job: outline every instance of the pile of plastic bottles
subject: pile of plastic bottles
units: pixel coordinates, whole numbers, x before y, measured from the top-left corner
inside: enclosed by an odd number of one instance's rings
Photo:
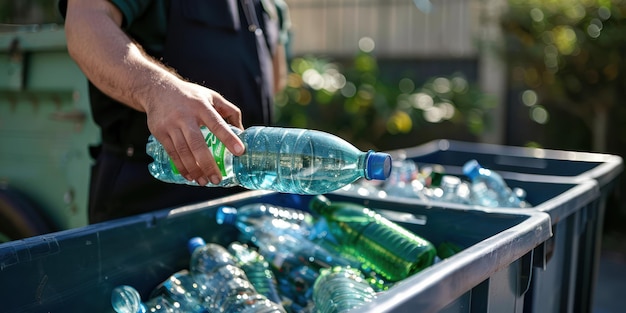
[[[525,200],[527,192],[520,188],[510,188],[499,173],[483,167],[475,160],[468,160],[463,167],[463,176],[458,176],[446,173],[442,165],[424,165],[420,167],[413,161],[409,159],[403,160],[394,160],[390,177],[384,181],[372,181],[360,180],[343,188],[343,190],[356,193],[362,196],[370,195],[383,198],[388,197],[403,197],[419,199],[423,201],[436,201],[488,207],[515,208],[528,208],[533,206]]]
[[[261,203],[254,203],[236,207],[225,206],[218,209],[216,216],[218,224],[235,226],[239,233],[238,240],[226,246],[206,242],[198,236],[189,240],[190,263],[188,268],[175,273],[156,287],[145,302],[133,287],[125,285],[114,288],[112,295],[112,306],[117,313],[158,312],[178,313],[243,312],[281,313],[286,312],[345,312],[373,301],[379,293],[386,291],[395,283],[432,265],[437,259],[437,249],[428,241],[410,232],[366,207],[346,202],[331,202],[324,196],[315,196],[309,204],[311,212]],[[456,253],[459,249],[450,245],[440,245],[444,258]]]

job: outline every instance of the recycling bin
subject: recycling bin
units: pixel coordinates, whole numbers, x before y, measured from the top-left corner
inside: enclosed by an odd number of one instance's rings
[[[237,239],[237,232],[234,226],[217,224],[215,214],[220,205],[237,206],[259,202],[307,210],[310,196],[289,195],[272,192],[251,191],[224,198],[135,216],[0,244],[0,280],[6,283],[0,285],[0,292],[3,296],[3,312],[57,312],[70,310],[79,312],[112,312],[110,299],[112,288],[124,284],[133,285],[145,299],[155,286],[177,271],[188,268],[189,256],[186,245],[189,238],[199,235],[207,241],[225,245]],[[499,209],[468,209],[461,206],[421,205],[415,202],[355,197],[338,192],[326,195],[332,201],[347,201],[368,206],[384,216],[437,245],[443,242],[451,242],[461,247],[461,251],[399,282],[370,303],[354,311],[361,312],[517,312],[523,312],[524,296],[532,282],[532,266],[552,234],[550,216],[544,212],[534,211],[515,212]],[[565,205],[552,199],[546,205]],[[574,188],[563,191],[567,193],[578,193]]]
[[[598,270],[604,217],[607,207],[607,198],[617,185],[623,166],[623,159],[619,156],[607,154],[509,146],[481,143],[474,143],[441,139],[429,142],[419,146],[391,151],[395,159],[407,159],[415,161],[418,165],[435,164],[442,165],[447,173],[463,176],[462,167],[469,159],[475,159],[484,167],[497,172],[506,179],[524,180],[541,186],[547,182],[574,184],[592,180],[597,182],[599,190],[597,197],[590,203],[583,205],[574,205],[578,211],[574,212],[565,212],[557,210],[542,210],[552,216],[554,238],[547,253],[562,261],[549,263],[535,270],[535,282],[527,296],[526,312],[591,312],[592,302]],[[527,190],[528,196],[532,198],[533,191]],[[557,297],[552,294],[560,290]],[[536,193],[544,193],[540,188]],[[565,273],[554,273],[562,270]],[[560,275],[564,279],[556,279]]]

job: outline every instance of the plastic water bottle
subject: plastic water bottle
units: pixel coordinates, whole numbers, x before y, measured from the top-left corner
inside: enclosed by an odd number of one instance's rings
[[[513,192],[508,186],[502,177],[498,173],[482,167],[476,160],[468,160],[463,167],[463,172],[471,181],[472,200],[474,204],[489,207],[524,207],[525,205]]]
[[[229,253],[225,247],[214,243],[206,243],[201,237],[194,237],[189,240],[189,250],[191,253],[190,266],[190,270],[193,275],[195,280],[202,286],[203,290],[202,294],[205,305],[210,310],[220,309],[228,297],[232,294],[254,294],[256,292],[242,269],[237,266],[237,260]]]
[[[122,285],[114,288],[111,295],[111,303],[115,312],[120,313],[145,313],[149,312],[160,313],[183,313],[172,303],[163,297],[159,296],[152,298],[145,303],[141,301],[141,297],[138,291],[131,286],[126,285]]]
[[[201,131],[220,169],[223,179],[219,185],[225,187],[239,185],[248,189],[271,190],[288,193],[303,194],[322,194],[339,189],[360,178],[383,180],[389,176],[391,169],[391,158],[389,154],[370,151],[363,152],[339,137],[320,131],[291,128],[267,127],[251,127],[243,131],[232,126],[233,131],[239,136],[246,146],[246,152],[241,156],[233,156],[217,138],[204,126]],[[155,161],[149,165],[149,172],[156,178],[165,182],[196,185],[198,183],[188,181],[178,173],[163,147],[154,137],[150,135],[147,146],[147,152]]]
[[[200,287],[187,269],[175,273],[156,287],[150,295],[150,298],[155,298],[160,296],[165,298],[172,302],[178,303],[179,309],[184,312],[193,313],[208,313],[207,309],[203,306],[204,301]]]
[[[319,268],[354,265],[354,264],[319,245],[308,238],[314,226],[309,219],[313,217],[308,213],[299,213],[294,209],[282,208],[283,216],[275,217],[271,214],[258,216],[247,214],[239,216],[239,210],[232,207],[225,206],[219,208],[217,214],[217,223],[234,224],[240,232],[240,240],[251,243],[259,247],[259,251],[270,264],[278,271],[289,271],[293,264],[304,263]],[[296,217],[303,214],[306,218]],[[247,209],[242,212],[247,213]]]
[[[311,302],[313,301],[312,297],[313,287],[315,281],[319,275],[319,269],[306,265],[300,265],[294,267],[290,272],[285,273],[279,277],[279,285],[281,292],[294,301],[298,305],[302,307],[308,307],[314,304]]]
[[[357,268],[363,273],[368,284],[376,291],[380,291],[387,290],[393,283],[388,282],[372,269],[369,264],[358,260],[356,256],[346,252],[346,249],[342,249],[342,244],[330,234],[328,227],[323,218],[316,224],[325,224],[327,231],[326,235],[321,233],[319,238],[314,242],[334,254],[346,261],[343,265],[338,266]]]
[[[313,287],[313,298],[317,312],[322,313],[338,313],[350,311],[376,299],[376,292],[367,284],[359,270],[353,268],[335,267],[335,268],[322,270]]]
[[[433,200],[451,203],[467,204],[471,204],[471,192],[469,184],[460,179],[459,177],[451,175],[442,175],[441,178],[436,186],[434,185],[430,187],[435,189]]]
[[[250,240],[249,236],[253,236],[253,232],[261,231],[272,232],[275,234],[286,232],[292,232],[305,237],[309,235],[314,225],[314,218],[310,213],[300,210],[262,203],[253,203],[236,208],[228,206],[224,206],[219,208],[216,214],[216,220],[218,224],[227,224],[236,225],[246,240]]]
[[[313,198],[310,203],[311,211],[315,212],[325,218],[328,224],[329,230],[345,252],[351,254],[364,263],[370,266],[376,272],[392,282],[401,280],[431,265],[436,254],[436,249],[430,242],[414,234],[397,224],[383,217],[372,210],[363,206],[347,202],[332,203],[325,196],[319,195]]]
[[[208,297],[205,305],[210,311],[217,310],[224,313],[285,313],[284,307],[273,302],[257,292],[248,279],[244,271],[236,265],[236,259],[225,247],[212,243],[206,243],[200,236],[189,239],[189,249],[191,253],[190,270],[196,280],[208,289],[210,297]]]
[[[269,263],[264,258],[261,254],[245,245],[237,242],[233,242],[228,247],[228,251],[239,261],[238,263],[239,267],[243,270],[256,291],[260,293],[275,303],[280,304],[282,301],[278,291],[276,278],[271,270]]]
[[[423,190],[424,186],[423,182],[418,179],[419,173],[417,166],[412,160],[401,160],[399,161],[393,161],[392,170],[389,178],[383,183],[383,189],[387,195],[392,196],[415,198],[424,200]]]
[[[309,239],[293,234],[286,233],[275,235],[269,232],[259,232],[254,235],[251,242],[259,248],[259,252],[267,259],[276,271],[281,272],[288,272],[302,263],[317,269],[343,265],[348,266],[351,262],[342,258],[336,254],[322,247]]]
[[[138,291],[131,286],[125,285],[114,287],[111,296],[111,303],[114,310],[118,313],[136,313],[145,312],[145,308],[141,301],[141,297]]]

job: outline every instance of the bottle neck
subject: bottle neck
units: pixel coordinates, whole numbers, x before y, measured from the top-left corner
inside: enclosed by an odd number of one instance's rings
[[[369,160],[370,162],[370,157],[373,152],[373,150],[368,150],[370,151],[360,153],[358,162],[359,166],[359,170],[362,171],[362,177],[367,178],[365,179],[370,180],[372,179],[369,174],[368,170]]]

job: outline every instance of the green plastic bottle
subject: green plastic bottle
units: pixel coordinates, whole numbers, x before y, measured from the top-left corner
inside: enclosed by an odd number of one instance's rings
[[[399,281],[433,264],[437,249],[428,241],[416,235],[397,224],[385,218],[371,209],[357,204],[346,202],[332,202],[324,196],[318,195],[313,198],[309,204],[311,211],[323,216],[328,223],[329,231],[339,243],[341,248],[390,281]]]

